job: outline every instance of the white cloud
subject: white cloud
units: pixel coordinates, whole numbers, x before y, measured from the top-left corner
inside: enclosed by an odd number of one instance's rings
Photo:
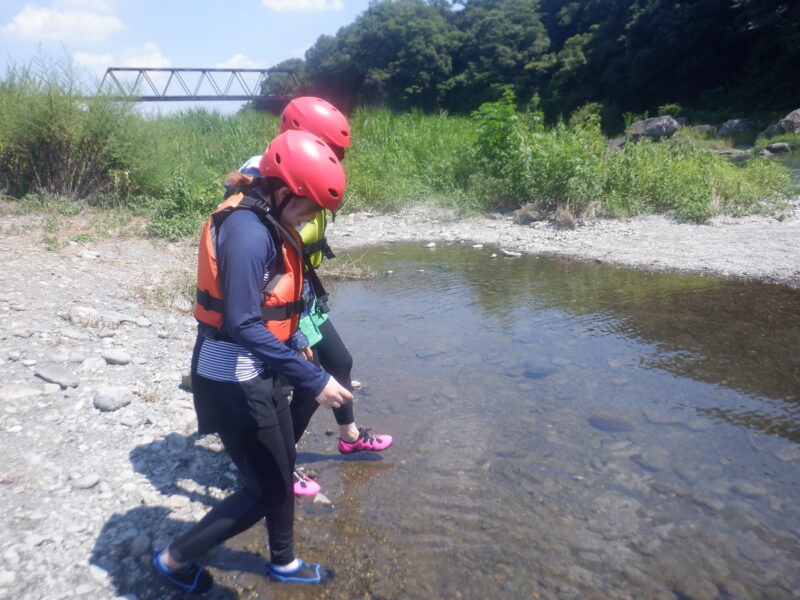
[[[344,6],[343,0],[261,0],[261,5],[276,11],[303,11],[308,12],[312,11],[341,10]]]
[[[32,41],[47,42],[78,42],[89,43],[102,41],[112,34],[123,29],[125,25],[116,16],[87,11],[83,1],[82,8],[50,8],[29,4],[8,24],[0,28],[0,34]],[[109,5],[93,0],[95,11],[101,3],[104,7],[103,13]]]
[[[109,67],[160,68],[171,67],[171,60],[163,56],[157,45],[149,42],[141,46],[129,47],[120,54],[75,52],[73,58],[76,64],[86,69],[101,78]],[[156,72],[147,74],[159,92],[164,88],[169,74]],[[117,73],[116,78],[126,87],[132,85],[138,75],[137,71],[128,73]],[[153,92],[146,83],[142,83],[141,92],[149,94]],[[105,91],[110,91],[114,86],[109,82],[109,88]]]
[[[156,44],[152,42],[148,42],[141,46],[126,49],[121,58],[121,64],[109,66],[159,68],[171,67],[171,60],[163,56],[160,50]]]
[[[115,65],[116,61],[115,57],[111,54],[94,54],[83,52],[74,52],[73,57],[75,62],[78,66],[83,67],[95,73],[100,74],[104,73],[108,67]]]
[[[253,60],[240,53],[224,61],[220,62],[215,65],[215,68],[260,68],[260,66]]]

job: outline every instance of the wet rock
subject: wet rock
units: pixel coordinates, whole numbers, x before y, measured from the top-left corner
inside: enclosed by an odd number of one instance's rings
[[[80,381],[77,376],[56,364],[50,363],[46,363],[37,367],[34,374],[46,381],[60,385],[62,388],[77,387]]]
[[[675,590],[679,595],[679,597],[686,598],[693,600],[716,600],[720,596],[718,588],[710,581],[697,574],[686,573],[686,576],[676,583]]]
[[[657,449],[647,452],[631,456],[631,460],[644,469],[648,471],[655,472],[667,470],[671,468],[668,451],[661,449]]]
[[[663,425],[668,424],[682,424],[686,422],[685,418],[680,413],[674,412],[666,412],[651,410],[647,410],[643,412],[645,417],[650,423]]]
[[[609,366],[610,367],[614,369],[618,369],[624,366],[626,362],[622,359],[612,359],[608,358],[607,362]]]
[[[800,447],[794,444],[787,445],[774,453],[777,457],[784,461],[792,461],[800,459]]]
[[[602,431],[613,432],[630,432],[636,430],[636,426],[633,422],[622,416],[611,413],[597,413],[588,419],[588,423],[593,427]]]
[[[505,249],[500,250],[503,256],[510,258],[517,258],[522,256],[522,252],[513,251]]]
[[[94,394],[93,403],[94,407],[103,412],[112,412],[118,410],[131,403],[133,399],[133,388],[126,386],[104,386],[97,389]]]
[[[103,352],[101,356],[108,364],[117,365],[128,365],[131,361],[131,356],[123,350],[119,349],[110,349]]]
[[[725,504],[721,501],[717,499],[710,497],[702,495],[694,495],[690,497],[695,503],[701,506],[709,509],[715,512],[722,512],[725,508]]]
[[[775,555],[775,551],[762,541],[755,533],[749,532],[746,537],[737,547],[740,554],[749,559],[758,562],[763,562],[771,560]]]
[[[320,492],[314,496],[313,500],[313,504],[317,506],[328,507],[332,507],[333,503],[326,495]]]
[[[757,485],[747,482],[740,482],[732,486],[731,490],[736,493],[745,497],[753,499],[759,498],[767,494],[767,490],[763,486]]]
[[[431,242],[427,244],[426,243],[424,247],[426,248],[433,249],[437,246],[435,242]]]
[[[702,419],[694,419],[685,424],[685,425],[689,430],[697,432],[709,430],[714,425],[710,422]]]

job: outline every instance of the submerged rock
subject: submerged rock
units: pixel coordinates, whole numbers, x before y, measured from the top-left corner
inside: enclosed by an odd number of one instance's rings
[[[611,413],[597,413],[588,419],[589,424],[593,427],[602,431],[613,432],[628,432],[636,430],[636,425],[631,421],[624,417]]]

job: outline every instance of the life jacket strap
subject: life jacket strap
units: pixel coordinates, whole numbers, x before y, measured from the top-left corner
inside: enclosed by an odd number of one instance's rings
[[[304,245],[303,249],[304,257],[308,258],[316,252],[322,252],[324,257],[328,259],[335,258],[335,255],[328,244],[327,239],[324,237],[316,241]]]
[[[196,300],[198,304],[208,311],[212,311],[220,313],[224,313],[224,301],[211,295],[207,290],[201,290],[196,287]]]
[[[302,313],[305,308],[305,303],[301,298],[300,300],[294,301],[278,306],[268,306],[262,307],[262,321],[282,320],[286,320]]]

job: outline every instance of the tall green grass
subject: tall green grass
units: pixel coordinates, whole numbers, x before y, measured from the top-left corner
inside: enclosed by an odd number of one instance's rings
[[[580,214],[599,211],[618,216],[663,211],[688,220],[701,221],[713,215],[771,209],[791,193],[787,170],[758,158],[739,166],[712,154],[701,141],[685,135],[660,143],[644,141],[613,149],[600,131],[598,112],[588,105],[566,123],[546,128],[537,109],[520,114],[510,93],[496,102],[486,104],[468,118],[414,111],[399,115],[383,109],[360,109],[350,116],[354,139],[344,164],[349,182],[343,210],[396,210],[411,202],[430,201],[464,210],[512,210],[531,202],[546,211]],[[224,175],[261,151],[279,130],[276,116],[247,110],[229,117],[198,109],[167,116],[145,116],[134,105],[103,97],[88,98],[69,67],[12,66],[0,82],[0,191],[13,198],[52,202],[122,207],[147,217],[152,235],[170,238],[194,235],[205,217],[222,198]]]

